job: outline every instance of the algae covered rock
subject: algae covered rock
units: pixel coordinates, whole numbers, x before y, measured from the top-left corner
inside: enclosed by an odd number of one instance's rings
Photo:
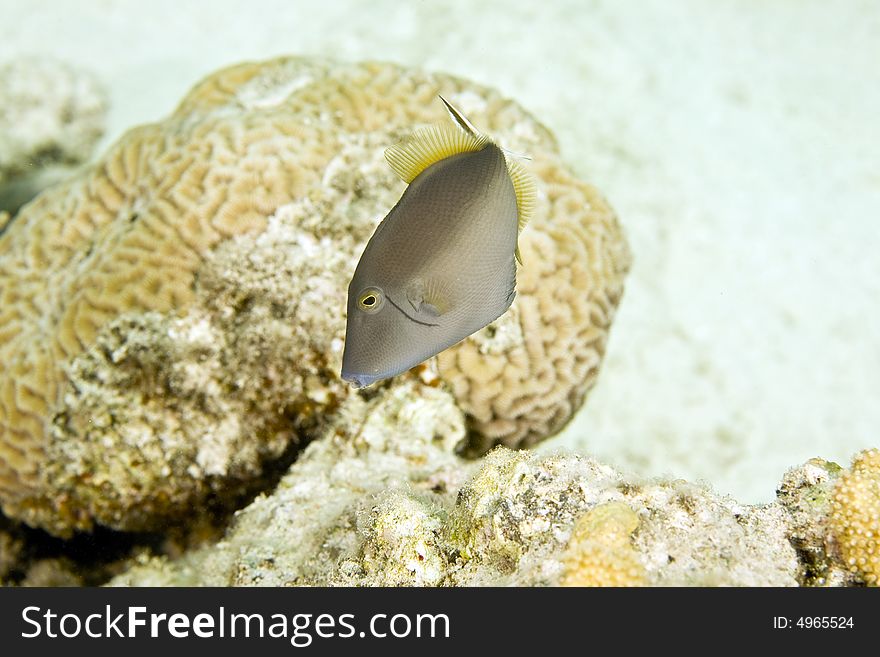
[[[198,550],[173,563],[163,559],[145,559],[145,564],[117,581],[123,583],[242,585],[295,585],[329,580],[354,583],[368,576],[388,584],[418,583],[437,584],[445,573],[439,569],[438,504],[460,488],[475,465],[454,455],[454,447],[465,435],[464,416],[449,393],[411,381],[398,381],[380,389],[369,401],[356,394],[344,399],[334,422],[321,438],[312,442],[284,476],[273,494],[261,496],[236,515],[234,527],[218,545]],[[363,535],[370,536],[369,545],[363,545]]]
[[[589,458],[573,454],[545,456],[498,447],[481,461],[466,461],[450,451],[465,432],[465,415],[447,391],[398,380],[366,401],[355,395],[342,402],[339,421],[305,449],[272,494],[263,496],[238,513],[224,540],[176,559],[148,558],[112,582],[116,585],[451,585],[797,585],[800,562],[790,539],[789,515],[780,503],[747,507],[699,486],[680,481],[640,481]]]
[[[492,90],[460,79],[386,64],[352,64],[285,58],[224,69],[197,85],[167,120],[129,130],[92,168],[44,192],[20,211],[0,237],[0,500],[6,515],[61,536],[102,525],[125,530],[149,530],[236,502],[264,485],[267,468],[338,424],[341,411],[360,397],[339,379],[347,285],[361,249],[404,187],[383,160],[383,150],[418,125],[443,119],[440,92],[509,150],[528,153],[539,188],[535,219],[522,235],[523,268],[516,302],[508,315],[447,352],[435,366],[420,368],[427,385],[450,385],[455,407],[466,412],[460,440],[479,453],[496,443],[527,446],[554,433],[570,418],[595,380],[630,256],[615,215],[595,189],[571,176],[550,133],[520,107]]]
[[[830,520],[835,487],[843,470],[838,464],[814,457],[805,463],[786,472],[777,491],[777,499],[789,515],[789,537],[793,546],[797,550],[801,566],[798,578],[803,586],[832,586],[853,585],[856,579],[840,561],[832,544]]]

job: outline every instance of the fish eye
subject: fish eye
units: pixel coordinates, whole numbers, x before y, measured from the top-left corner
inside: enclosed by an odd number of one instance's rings
[[[362,291],[358,296],[358,306],[360,310],[372,314],[378,312],[384,304],[385,297],[380,289],[373,287],[369,287]]]

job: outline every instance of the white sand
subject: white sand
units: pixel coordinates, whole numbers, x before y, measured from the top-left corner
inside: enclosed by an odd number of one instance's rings
[[[525,104],[555,132],[574,169],[600,187],[620,213],[636,257],[602,377],[584,410],[550,450],[566,444],[636,472],[703,479],[745,501],[768,500],[785,468],[817,454],[844,463],[856,449],[878,444],[880,371],[880,6],[877,2],[773,1],[605,2],[339,2],[122,0],[0,0],[0,61],[25,53],[54,55],[96,72],[111,90],[110,142],[128,127],[166,115],[196,80],[222,65],[281,54],[317,54],[353,59],[384,59],[456,73],[496,87]]]

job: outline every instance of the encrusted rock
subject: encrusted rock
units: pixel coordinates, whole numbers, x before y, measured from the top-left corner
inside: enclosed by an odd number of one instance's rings
[[[800,564],[789,537],[788,513],[778,502],[762,506],[743,506],[704,487],[680,481],[640,481],[581,455],[540,456],[499,446],[480,462],[465,461],[449,450],[464,434],[465,417],[448,392],[401,380],[377,391],[368,402],[353,395],[342,403],[339,422],[308,446],[272,494],[260,498],[238,513],[223,541],[176,559],[149,559],[113,581],[115,585],[172,584],[225,585],[717,585],[796,586]]]
[[[829,519],[832,509],[833,489],[842,471],[840,465],[814,457],[805,463],[786,472],[777,491],[777,499],[789,515],[789,537],[798,554],[802,566],[797,577],[801,584],[807,586],[830,586],[851,585],[855,578],[841,562],[830,546],[829,535]]]

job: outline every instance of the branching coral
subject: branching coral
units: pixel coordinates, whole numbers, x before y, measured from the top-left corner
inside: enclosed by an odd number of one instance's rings
[[[629,256],[614,215],[593,189],[572,178],[559,160],[552,136],[521,109],[491,90],[444,75],[423,73],[385,64],[341,64],[299,59],[281,59],[225,69],[196,86],[167,121],[130,130],[90,171],[45,192],[22,210],[0,239],[0,501],[6,514],[61,535],[100,523],[123,529],[147,529],[239,492],[259,478],[266,461],[320,433],[350,391],[338,378],[344,323],[345,292],[356,258],[380,218],[397,201],[402,185],[383,162],[382,150],[416,125],[442,119],[441,92],[508,148],[533,155],[540,196],[539,218],[522,236],[526,266],[511,316],[452,350],[438,368],[470,419],[478,451],[497,441],[527,445],[556,431],[577,407],[595,376]]]
[[[832,512],[830,518],[830,530],[846,566],[870,586],[880,586],[880,449],[871,449],[862,452],[854,458],[851,468],[840,477],[833,490]]]

